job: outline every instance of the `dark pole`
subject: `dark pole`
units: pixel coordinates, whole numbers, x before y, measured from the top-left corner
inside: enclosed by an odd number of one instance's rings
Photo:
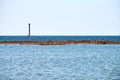
[[[30,23],[28,24],[29,26],[29,35],[27,36],[30,36]]]

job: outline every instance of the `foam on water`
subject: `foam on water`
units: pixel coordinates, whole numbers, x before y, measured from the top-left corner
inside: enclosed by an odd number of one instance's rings
[[[78,45],[0,45],[0,80],[120,80],[120,45],[82,45],[76,44]]]

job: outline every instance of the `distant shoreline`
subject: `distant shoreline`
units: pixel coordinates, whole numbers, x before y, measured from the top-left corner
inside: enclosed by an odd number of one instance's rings
[[[0,44],[14,44],[27,45],[60,45],[73,44],[120,44],[120,41],[114,41],[100,40],[80,40],[76,41],[72,40],[67,40],[63,41],[0,41]]]

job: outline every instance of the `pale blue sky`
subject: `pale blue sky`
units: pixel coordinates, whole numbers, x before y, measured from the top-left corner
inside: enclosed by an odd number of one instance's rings
[[[34,35],[120,35],[120,0],[0,0],[0,35],[27,35],[28,30],[28,24],[30,21],[31,25],[31,34]]]

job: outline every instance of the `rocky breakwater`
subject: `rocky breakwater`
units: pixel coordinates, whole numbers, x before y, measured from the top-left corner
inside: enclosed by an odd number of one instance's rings
[[[120,44],[120,41],[112,41],[98,40],[82,40],[76,41],[72,40],[69,40],[65,41],[1,41],[0,44],[14,44],[27,45],[60,45],[73,44]]]

